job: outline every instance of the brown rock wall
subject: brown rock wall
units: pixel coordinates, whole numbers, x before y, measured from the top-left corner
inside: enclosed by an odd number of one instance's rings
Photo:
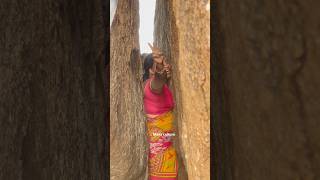
[[[138,32],[139,24],[139,0],[119,0],[113,22],[111,27],[110,58],[110,171],[112,180],[138,180],[145,179],[147,163],[145,120],[142,101],[143,100],[142,81],[142,64],[140,59],[139,44],[139,36]]]
[[[180,170],[180,175],[179,179],[199,179],[204,180],[210,178],[210,151],[209,147],[210,133],[210,120],[209,116],[210,112],[210,29],[210,14],[206,7],[209,1],[184,1],[174,0],[172,1],[158,0],[156,5],[155,20],[155,31],[154,35],[156,44],[164,51],[173,67],[173,78],[171,83],[171,87],[174,93],[176,104],[175,112],[178,131],[178,138],[176,143],[180,157],[180,162],[183,166]]]

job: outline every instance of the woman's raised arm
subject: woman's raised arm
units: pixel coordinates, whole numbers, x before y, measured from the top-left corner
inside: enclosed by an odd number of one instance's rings
[[[170,69],[171,67],[170,65],[166,63],[165,58],[162,52],[157,48],[148,43],[149,47],[151,48],[154,61],[154,64],[152,70],[153,77],[150,83],[150,87],[153,92],[157,93],[161,93],[162,91],[163,85],[167,82],[171,75]]]

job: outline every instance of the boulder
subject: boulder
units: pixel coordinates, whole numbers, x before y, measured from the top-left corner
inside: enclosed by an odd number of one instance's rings
[[[169,1],[163,0],[157,0],[156,4],[154,37],[156,45],[162,49],[167,56],[169,62],[173,68],[172,80],[170,86],[173,92],[176,104],[174,112],[176,119],[177,134],[176,143],[179,159],[179,179],[184,180],[205,180],[210,179],[210,83],[210,22],[209,1],[189,0],[191,1],[173,0]]]

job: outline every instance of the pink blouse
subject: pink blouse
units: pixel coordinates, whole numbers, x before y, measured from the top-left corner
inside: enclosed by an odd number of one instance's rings
[[[161,93],[156,93],[152,92],[150,86],[151,78],[149,78],[146,83],[144,89],[144,110],[146,114],[161,114],[166,112],[172,110],[174,106],[174,102],[172,94],[170,90],[166,84],[164,84],[163,88]]]

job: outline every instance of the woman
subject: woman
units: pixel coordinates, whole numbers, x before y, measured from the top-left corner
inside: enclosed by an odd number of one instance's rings
[[[173,97],[171,92],[166,83],[167,83],[170,77],[170,65],[166,63],[164,56],[159,49],[154,47],[149,44],[153,54],[149,54],[144,57],[144,73],[143,77],[144,85],[144,108],[147,118],[147,131],[149,146],[149,158],[148,162],[149,180],[177,180],[177,172],[178,168],[176,152],[173,146],[174,129],[173,124],[173,116],[172,112],[174,105]]]

